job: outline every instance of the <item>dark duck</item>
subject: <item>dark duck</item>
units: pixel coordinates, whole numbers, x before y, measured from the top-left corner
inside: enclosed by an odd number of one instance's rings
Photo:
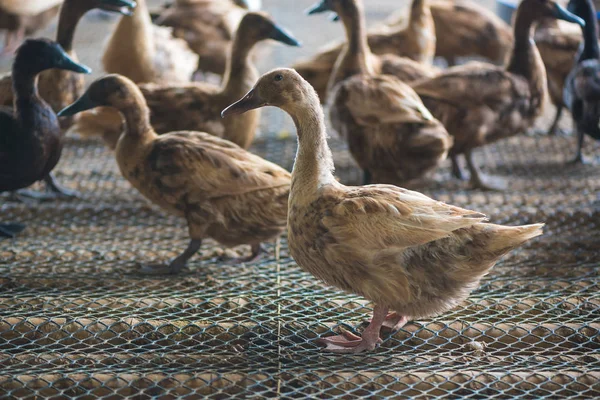
[[[583,142],[586,134],[597,140],[600,140],[600,52],[598,41],[598,24],[593,0],[571,0],[568,5],[568,10],[582,18],[586,24],[582,26],[584,42],[583,48],[579,55],[575,66],[567,78],[564,90],[564,102],[569,108],[571,112],[578,139],[576,156],[571,163],[584,163],[585,161],[582,151]]]
[[[18,49],[12,68],[14,99],[14,108],[0,107],[0,192],[16,190],[27,187],[40,180],[47,178],[60,159],[63,143],[63,139],[57,116],[50,106],[40,97],[37,87],[37,77],[40,72],[50,69],[61,69],[81,73],[90,73],[91,69],[76,62],[55,42],[44,39],[32,39],[24,42]],[[0,236],[12,236],[24,227],[17,224],[0,225]]]

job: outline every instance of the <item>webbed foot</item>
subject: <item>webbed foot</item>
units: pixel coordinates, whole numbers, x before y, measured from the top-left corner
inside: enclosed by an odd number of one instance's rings
[[[324,350],[337,353],[344,353],[357,354],[366,351],[372,351],[378,347],[383,341],[377,336],[374,341],[372,337],[361,337],[343,329],[341,329],[341,334],[339,335],[317,339],[316,342],[325,346]]]
[[[0,238],[13,238],[22,231],[26,228],[26,225],[15,223],[9,223],[5,224],[0,224]]]

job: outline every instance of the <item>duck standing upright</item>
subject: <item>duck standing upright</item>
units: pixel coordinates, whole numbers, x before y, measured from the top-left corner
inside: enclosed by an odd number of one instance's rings
[[[356,353],[373,350],[381,343],[380,330],[384,325],[398,330],[408,319],[434,316],[451,309],[464,300],[502,256],[526,241],[542,233],[542,224],[512,227],[489,224],[482,214],[439,202],[420,193],[389,185],[374,185],[359,187],[344,186],[334,179],[332,154],[327,144],[324,118],[317,93],[298,73],[289,69],[277,69],[264,75],[246,96],[223,111],[224,116],[244,112],[257,107],[272,106],[279,107],[291,116],[297,128],[298,148],[292,174],[288,221],[288,244],[291,254],[300,267],[329,285],[363,296],[374,303],[373,318],[361,337],[348,332],[335,337],[320,338],[327,350],[342,353]]]
[[[322,0],[312,10],[335,11],[343,22],[348,40],[346,46],[340,55],[330,79],[329,87],[330,115],[333,127],[343,137],[347,139],[351,154],[364,172],[363,183],[368,184],[372,182],[402,184],[421,177],[444,161],[453,141],[441,123],[432,116],[412,89],[393,75],[378,75],[377,60],[372,55],[366,39],[361,0]]]
[[[584,46],[575,66],[567,78],[564,93],[564,101],[571,112],[578,139],[576,156],[572,162],[581,164],[585,161],[582,152],[584,138],[586,134],[597,140],[600,140],[600,48],[598,42],[598,24],[595,7],[592,0],[571,0],[568,5],[568,10],[583,18],[585,22],[583,29]]]
[[[279,26],[268,14],[261,12],[249,12],[242,19],[229,53],[227,71],[223,82],[220,86],[202,82],[193,82],[185,84],[141,84],[140,88],[151,111],[151,122],[154,129],[160,134],[176,130],[203,131],[231,141],[244,148],[248,148],[252,142],[260,119],[260,112],[256,111],[232,120],[222,120],[219,113],[223,108],[248,91],[259,76],[250,56],[256,44],[264,40],[272,39],[291,46],[300,46],[300,42],[284,29]],[[85,113],[80,115],[73,129],[83,136],[102,136],[109,147],[114,148],[123,129],[121,119],[106,121],[106,113]]]
[[[542,112],[548,95],[545,67],[535,44],[531,38],[536,25],[544,18],[556,18],[581,24],[585,24],[580,18],[570,13],[554,1],[548,0],[523,0],[517,9],[514,30],[515,43],[510,60],[506,66],[502,67],[480,63],[472,63],[451,68],[430,79],[425,79],[413,85],[414,89],[434,116],[439,119],[454,138],[454,145],[450,153],[453,161],[453,172],[456,177],[462,178],[462,172],[457,159],[458,155],[464,154],[471,174],[471,185],[476,188],[501,190],[506,188],[506,183],[501,179],[495,177],[486,179],[473,158],[474,149],[492,142],[527,131]]]
[[[251,245],[252,255],[240,261],[253,260],[261,254],[261,243],[277,236],[286,228],[287,206],[290,184],[290,174],[282,168],[248,152],[229,141],[201,132],[186,131],[169,133],[159,136],[150,125],[150,113],[140,89],[130,79],[117,75],[109,75],[95,81],[79,100],[58,114],[69,115],[99,106],[116,108],[123,116],[126,128],[117,143],[115,156],[123,176],[148,199],[170,213],[184,217],[187,221],[190,239],[187,249],[167,265],[149,266],[142,270],[150,274],[163,273],[178,273],[199,248],[203,239],[210,237],[226,246]]]
[[[438,69],[431,66],[436,48],[436,38],[434,24],[429,5],[430,0],[413,0],[410,9],[408,23],[392,27],[381,27],[367,35],[368,44],[374,55],[390,54],[416,61],[404,60],[401,79],[407,83],[428,76],[434,76]],[[296,63],[292,66],[316,89],[322,101],[325,102],[327,90],[327,85],[334,69],[335,64],[347,41],[343,41],[326,45],[323,49],[309,59]],[[309,13],[314,13],[319,10],[314,8]]]
[[[63,139],[57,117],[52,109],[40,96],[37,89],[37,76],[42,71],[55,68],[81,73],[90,73],[90,69],[75,62],[57,43],[45,39],[31,40],[26,40],[18,49],[12,69],[13,76],[14,108],[0,108],[0,192],[12,191],[29,186],[37,181],[46,178],[59,161],[63,145]],[[0,235],[11,236],[15,228],[0,225]]]

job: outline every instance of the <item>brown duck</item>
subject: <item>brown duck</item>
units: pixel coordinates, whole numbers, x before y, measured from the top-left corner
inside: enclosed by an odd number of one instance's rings
[[[27,187],[40,180],[47,178],[60,159],[63,146],[63,139],[57,117],[52,109],[38,93],[37,86],[37,77],[40,72],[53,68],[81,73],[90,73],[90,69],[75,62],[57,43],[45,39],[31,40],[26,40],[18,49],[12,68],[14,98],[14,108],[0,107],[0,192],[11,191]],[[20,229],[18,225],[0,225],[0,236],[13,236]]]
[[[278,69],[264,75],[245,97],[224,111],[225,116],[264,106],[279,107],[291,116],[297,128],[298,148],[292,175],[288,221],[288,243],[291,254],[299,266],[327,284],[364,297],[374,303],[373,318],[361,337],[348,332],[318,340],[330,351],[341,353],[356,353],[373,350],[381,343],[380,330],[383,325],[397,330],[410,319],[431,317],[448,311],[463,301],[502,256],[526,241],[542,233],[542,224],[512,227],[489,224],[483,214],[438,202],[420,193],[389,185],[374,185],[359,187],[344,186],[334,178],[332,155],[327,143],[324,119],[318,96],[313,87],[292,69]]]
[[[524,132],[531,128],[537,118],[541,113],[547,97],[547,84],[545,67],[535,44],[531,39],[536,24],[543,19],[552,17],[583,24],[582,20],[567,11],[555,2],[548,0],[523,0],[517,10],[514,28],[515,43],[510,60],[506,66],[502,67],[481,63],[473,63],[448,69],[434,78],[424,80],[412,86],[434,116],[439,119],[454,138],[454,145],[450,154],[453,160],[453,171],[455,176],[462,178],[462,173],[456,156],[464,153],[471,175],[471,185],[476,188],[502,190],[506,188],[506,183],[499,179],[485,178],[473,158],[474,149],[492,142]]]
[[[225,79],[221,86],[199,82],[175,85],[142,84],[140,87],[151,111],[151,122],[154,129],[160,134],[174,130],[192,130],[203,131],[231,141],[244,148],[248,148],[252,142],[261,115],[257,110],[235,119],[224,120],[220,119],[220,110],[248,91],[259,75],[251,60],[251,51],[258,42],[271,39],[293,46],[300,46],[299,42],[275,23],[271,17],[261,12],[250,12],[245,15],[241,22],[231,49]],[[114,111],[100,109],[94,113],[81,114],[73,130],[84,136],[102,136],[110,148],[114,148],[122,130],[120,118],[114,118]]]
[[[327,7],[340,15],[349,38],[347,48],[342,52],[331,77],[332,88],[329,94],[330,102],[330,115],[333,127],[343,137],[347,139],[351,153],[364,172],[364,185],[372,182],[400,184],[419,178],[436,167],[445,160],[452,143],[452,139],[442,124],[433,117],[413,90],[393,75],[379,75],[366,39],[361,0],[326,0]],[[326,8],[322,1],[321,9]]]
[[[368,34],[367,38],[369,47],[375,55],[381,55],[390,54],[414,60],[417,64],[406,61],[402,64],[399,77],[407,83],[426,76],[433,76],[438,69],[431,67],[436,47],[436,40],[434,24],[429,5],[429,0],[413,0],[410,10],[408,23],[389,28],[384,26]],[[309,59],[292,65],[299,73],[313,85],[323,102],[325,101],[328,83],[336,61],[346,42],[335,42],[324,47],[324,49]],[[318,13],[322,4],[308,11],[310,13]],[[328,2],[322,2],[323,9],[329,8]],[[384,69],[388,64],[384,63]],[[418,63],[428,64],[426,66]],[[386,72],[391,73],[393,69]]]
[[[63,0],[38,0],[34,2],[19,0],[0,0],[0,30],[5,30],[5,45],[1,54],[11,54],[21,43],[26,35],[30,35],[46,27],[49,22],[57,15]]]
[[[242,261],[250,261],[260,254],[262,242],[278,236],[286,228],[287,204],[290,186],[290,174],[280,167],[248,152],[231,142],[205,133],[189,131],[173,132],[159,136],[150,125],[150,111],[140,90],[133,82],[119,75],[109,75],[94,82],[79,100],[59,113],[59,115],[70,115],[99,106],[116,108],[124,117],[126,128],[117,143],[115,156],[122,174],[142,195],[168,212],[186,218],[191,241],[186,250],[167,265],[145,267],[144,273],[178,273],[200,247],[203,239],[212,238],[224,246],[251,245],[252,255]]]

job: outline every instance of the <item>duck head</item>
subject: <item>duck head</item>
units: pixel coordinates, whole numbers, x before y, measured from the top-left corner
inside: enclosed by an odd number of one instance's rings
[[[554,18],[577,24],[581,26],[585,26],[584,20],[576,15],[574,15],[555,1],[549,0],[523,0],[520,4],[517,10],[516,24],[519,24],[519,20],[532,22],[535,21],[540,21],[546,18]]]
[[[244,16],[239,25],[237,36],[243,40],[252,43],[256,43],[263,40],[272,39],[287,45],[300,47],[301,43],[286,30],[277,24],[268,14],[261,12],[249,12]]]
[[[241,114],[254,109],[269,106],[278,107],[292,115],[297,114],[293,111],[299,106],[307,103],[314,104],[319,104],[318,96],[315,90],[293,69],[281,68],[269,72],[263,75],[249,92],[240,100],[232,104],[222,111],[221,116],[224,118],[231,115]]]
[[[570,13],[574,14],[580,17],[586,21],[591,21],[593,17],[596,18],[596,12],[593,0],[570,0],[568,4],[567,9]]]
[[[92,73],[90,68],[73,60],[58,43],[47,39],[26,39],[23,43],[17,50],[13,68],[16,74],[36,75],[38,73],[48,69],[61,69],[86,74]]]
[[[99,9],[110,12],[114,12],[130,16],[133,12],[136,6],[136,2],[132,0],[65,0],[63,7],[72,13],[80,16],[93,9]]]
[[[333,21],[339,21],[342,16],[348,15],[352,16],[356,15],[357,9],[363,5],[359,0],[322,0],[305,11],[307,15],[312,15],[327,12],[333,12],[333,13],[330,19]]]
[[[98,79],[92,83],[83,95],[72,104],[57,113],[58,117],[67,116],[72,116],[78,113],[98,107],[103,106],[112,107],[121,110],[136,108],[141,104],[145,105],[145,100],[137,85],[127,78],[117,74],[110,74]]]

